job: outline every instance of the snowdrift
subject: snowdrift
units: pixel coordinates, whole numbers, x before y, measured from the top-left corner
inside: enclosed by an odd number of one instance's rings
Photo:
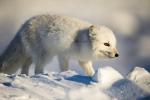
[[[50,72],[46,74],[41,74],[32,76],[20,75],[12,75],[0,74],[0,100],[150,100],[150,73],[145,70],[145,69],[138,67],[135,68],[128,76],[124,77],[117,71],[111,67],[105,67],[98,69],[96,73],[93,77],[82,76],[75,72],[70,70],[65,72],[60,73],[54,72]]]

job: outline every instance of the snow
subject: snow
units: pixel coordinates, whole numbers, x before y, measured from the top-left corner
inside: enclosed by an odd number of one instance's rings
[[[137,67],[126,77],[124,77],[117,71],[111,67],[106,66],[108,67],[105,67],[99,68],[93,78],[87,76],[83,76],[74,71],[70,70],[64,72],[58,73],[60,72],[50,72],[46,74],[42,74],[29,76],[23,75],[14,75],[0,74],[0,100],[136,100],[134,99],[143,100],[148,100],[150,97],[150,91],[149,93],[150,87],[150,73],[145,70],[145,69]]]
[[[73,90],[69,93],[69,100],[100,100],[98,99],[103,100],[111,100],[111,99],[107,94],[100,90],[98,89],[100,88],[90,88],[86,87],[86,89],[84,86],[84,88]]]

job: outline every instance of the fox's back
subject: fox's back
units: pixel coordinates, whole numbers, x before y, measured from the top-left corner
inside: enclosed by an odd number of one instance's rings
[[[70,48],[70,47],[75,40],[76,37],[79,31],[81,31],[87,28],[91,25],[90,23],[86,22],[73,18],[67,17],[67,16],[49,15],[40,15],[42,16],[37,16],[32,18],[28,20],[26,24],[27,24],[27,28],[26,29],[24,33],[23,31],[23,37],[26,38],[24,39],[29,41],[27,42],[38,40],[42,40],[39,42],[42,42],[46,49],[47,48],[52,50],[50,51],[64,50]]]

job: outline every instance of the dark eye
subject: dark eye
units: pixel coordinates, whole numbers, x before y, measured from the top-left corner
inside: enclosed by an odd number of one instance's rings
[[[105,46],[110,46],[110,44],[108,43],[104,43]]]

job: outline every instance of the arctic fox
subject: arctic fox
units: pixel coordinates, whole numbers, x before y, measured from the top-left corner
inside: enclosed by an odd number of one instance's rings
[[[68,62],[69,58],[73,58],[79,61],[80,66],[84,69],[85,73],[89,76],[93,76],[94,72],[94,70],[92,66],[92,61],[96,59],[103,58],[111,58],[118,57],[119,55],[116,48],[116,39],[112,31],[108,28],[104,26],[92,25],[92,24],[78,19],[72,18],[66,16],[52,15],[40,15],[31,18],[24,23],[14,38],[0,57],[0,72],[6,73],[9,74],[15,73],[19,68],[22,68],[22,74],[28,74],[29,66],[33,63],[35,63],[35,74],[43,73],[44,65],[49,61],[56,55],[58,56],[58,59],[60,66],[61,71],[64,71],[68,69]]]

